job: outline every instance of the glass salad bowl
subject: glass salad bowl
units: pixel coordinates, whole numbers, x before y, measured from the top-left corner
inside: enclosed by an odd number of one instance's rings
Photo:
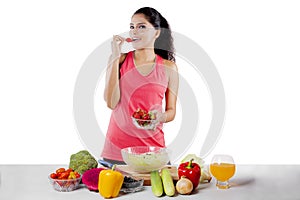
[[[162,168],[166,165],[167,165],[170,160],[169,155],[170,151],[166,148],[150,146],[134,146],[136,147],[131,147],[125,148],[121,150],[122,157],[124,161],[129,167],[129,168],[135,172],[143,173],[147,173],[152,171],[154,170],[158,170]]]

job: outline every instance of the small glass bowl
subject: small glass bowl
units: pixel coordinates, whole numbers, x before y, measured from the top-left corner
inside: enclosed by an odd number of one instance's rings
[[[133,124],[138,128],[140,129],[149,130],[154,130],[157,123],[157,120],[147,120],[139,119],[132,117],[131,116]]]
[[[81,179],[82,176],[78,177],[80,178],[72,179],[53,179],[49,176],[48,176],[50,183],[56,191],[65,192],[69,192],[77,189],[80,183]]]
[[[137,180],[133,178],[124,176],[124,181],[122,185],[121,191],[125,193],[130,193],[139,191],[143,190],[143,187],[144,179],[139,179]]]

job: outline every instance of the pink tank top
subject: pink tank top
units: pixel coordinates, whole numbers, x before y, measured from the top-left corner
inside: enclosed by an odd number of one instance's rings
[[[112,112],[104,146],[103,151],[101,156],[105,158],[116,160],[122,160],[121,149],[132,146],[152,146],[165,147],[164,133],[163,133],[161,124],[154,130],[145,130],[136,128],[132,122],[131,115],[139,108],[149,111],[152,110],[157,110],[162,111],[162,103],[168,84],[168,83],[163,64],[163,59],[158,55],[156,55],[156,63],[151,72],[145,76],[140,73],[135,66],[133,57],[135,53],[131,51],[127,55],[120,69],[120,85],[121,97],[119,102],[115,109]]]

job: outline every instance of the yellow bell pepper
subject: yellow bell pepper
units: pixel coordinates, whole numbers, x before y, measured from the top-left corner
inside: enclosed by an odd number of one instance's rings
[[[98,186],[99,194],[105,198],[117,197],[122,186],[124,179],[123,175],[119,172],[118,171],[114,171],[116,166],[115,164],[112,168],[113,169],[102,170],[99,175]]]

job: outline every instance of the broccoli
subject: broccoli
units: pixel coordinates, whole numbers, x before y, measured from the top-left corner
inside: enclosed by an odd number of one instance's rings
[[[97,168],[98,164],[98,163],[94,157],[86,150],[83,150],[76,153],[77,154],[72,154],[70,158],[69,168],[73,169],[73,170],[78,172],[78,173],[82,174],[86,171],[93,168]]]

